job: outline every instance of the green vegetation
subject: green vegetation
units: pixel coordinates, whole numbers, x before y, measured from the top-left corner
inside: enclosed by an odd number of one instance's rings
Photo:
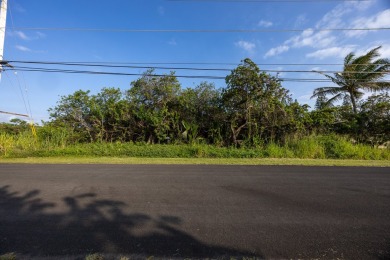
[[[388,59],[378,59],[378,47],[357,58],[352,52],[345,59],[344,72],[326,76],[339,86],[315,89],[313,96],[317,99],[315,108],[311,111],[307,105],[302,105],[292,99],[288,90],[283,87],[280,79],[261,71],[253,61],[246,59],[226,77],[226,87],[218,89],[211,83],[204,82],[194,88],[183,89],[173,72],[165,76],[155,75],[153,70],[148,70],[138,79],[132,82],[128,90],[122,91],[116,88],[104,88],[98,93],[93,95],[88,91],[79,90],[72,94],[61,97],[56,106],[50,109],[51,120],[37,127],[37,136],[33,137],[26,122],[17,119],[7,123],[0,124],[0,158],[44,157],[79,157],[186,158],[289,158],[314,159],[390,160],[390,97],[387,91],[390,87],[390,83],[382,80],[388,74],[390,63]],[[366,99],[362,99],[363,90],[377,91]],[[344,100],[340,105],[334,102],[338,100]],[[329,100],[327,95],[332,95]]]
[[[343,73],[337,73],[333,76],[324,74],[325,76],[339,86],[335,87],[323,87],[315,90],[313,96],[322,98],[327,95],[333,95],[333,97],[325,102],[324,103],[325,106],[332,106],[336,101],[344,99],[346,102],[351,104],[354,114],[358,114],[358,106],[357,102],[364,94],[363,90],[374,91],[378,91],[388,89],[390,86],[390,82],[384,81],[382,80],[388,75],[389,65],[389,61],[386,59],[381,59],[373,60],[379,57],[379,49],[382,47],[378,47],[361,56],[355,57],[355,53],[351,53],[346,56],[344,60],[344,69]]]
[[[104,260],[104,256],[100,254],[96,253],[95,254],[91,254],[86,256],[85,260]]]
[[[0,260],[16,260],[17,258],[15,254],[13,253],[8,253],[6,254],[0,255]]]
[[[99,260],[112,259],[125,260],[129,260],[130,258],[124,256],[120,256],[117,258],[113,258],[112,256],[107,258],[104,257],[104,255],[96,253],[94,254],[90,254],[86,256],[85,260]]]
[[[353,166],[376,167],[390,167],[390,160],[373,160],[323,159],[310,159],[288,158],[145,158],[123,157],[29,157],[27,158],[1,158],[0,163],[50,164],[131,164],[138,164],[151,165],[155,164],[162,165],[239,165],[289,165],[312,166]]]
[[[218,147],[213,145],[199,144],[187,145],[189,144],[156,144],[152,145],[131,143],[114,142],[114,143],[100,142],[65,145],[59,142],[55,145],[50,142],[43,142],[35,139],[30,135],[25,133],[18,136],[4,134],[0,134],[0,141],[3,148],[3,158],[49,157],[127,157],[150,158],[290,158],[313,159],[344,159],[367,160],[390,160],[390,149],[380,149],[361,144],[353,144],[346,138],[335,135],[319,136],[307,136],[300,139],[287,140],[283,146],[273,143],[250,148]]]

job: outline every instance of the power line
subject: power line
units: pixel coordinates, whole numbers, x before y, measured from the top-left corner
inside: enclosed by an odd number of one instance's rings
[[[28,115],[16,113],[3,111],[0,111],[1,114],[5,114],[12,115],[16,116],[29,117]]]
[[[44,68],[22,67],[16,67],[14,68],[20,71],[39,72],[63,73],[78,74],[85,74],[102,75],[106,75],[127,76],[142,76],[145,74],[137,73],[132,73],[110,72],[93,71],[79,70],[70,70],[56,69]],[[210,79],[225,79],[225,77],[219,76],[208,76],[186,75],[173,75],[173,77],[182,78],[189,78]],[[157,74],[153,74],[152,76],[160,77],[171,76],[169,75]]]
[[[20,93],[25,109],[28,115],[28,111],[27,106],[23,92],[19,81],[18,80],[18,84],[20,92]],[[10,83],[13,88],[14,88],[14,85],[12,81],[10,76],[9,76],[7,72],[9,69],[5,69],[1,70],[6,73],[5,74],[9,80]],[[14,69],[10,69],[11,70],[11,71]]]
[[[165,1],[172,2],[246,2],[257,3],[255,2],[262,3],[300,3],[298,2],[306,3],[311,2],[309,3],[328,2],[361,2],[374,1],[372,0],[315,0],[317,1],[309,0],[167,0]]]
[[[192,70],[197,71],[195,70],[204,71],[231,71],[230,69],[222,68],[209,68],[177,67],[171,67],[151,66],[147,66],[125,65],[116,65],[108,64],[88,63],[66,62],[48,62],[26,61],[12,61],[12,63],[33,64],[57,65],[66,66],[72,66],[93,67],[118,68],[142,69],[151,69],[172,70]]]
[[[81,28],[75,27],[71,28],[59,27],[15,27],[14,29],[18,30],[43,31],[69,31],[92,32],[99,32],[134,33],[277,33],[300,32],[305,32],[310,31],[314,32],[333,31],[381,31],[390,30],[390,27],[364,28],[324,28],[292,29],[131,29],[109,28]]]
[[[221,68],[205,68],[183,67],[177,67],[147,66],[125,65],[120,65],[92,63],[68,62],[55,62],[33,61],[6,61],[13,64],[16,63],[29,64],[52,65],[69,66],[92,67],[117,68],[143,69],[147,69],[170,70],[180,70],[201,71],[231,71],[231,69]],[[277,73],[343,73],[343,71],[327,70],[284,70],[280,69],[276,70],[268,69],[260,69],[264,72]],[[383,72],[368,72],[371,74],[383,74]],[[358,74],[361,72],[347,72],[350,74]],[[21,68],[31,68],[29,67],[18,67]],[[385,71],[389,73],[390,71]]]
[[[172,75],[157,74],[150,74],[150,75],[139,73],[133,73],[111,72],[94,71],[80,70],[66,70],[60,69],[40,68],[34,67],[36,68],[28,67],[16,67],[14,68],[20,71],[36,72],[57,73],[81,74],[96,75],[103,75],[126,76],[143,76],[148,75],[146,76],[165,77],[169,77]],[[221,76],[211,76],[189,75],[173,75],[171,77],[182,78],[204,79],[223,80],[227,77]],[[292,78],[277,78],[282,81],[299,82],[331,82],[331,80],[327,79]],[[363,80],[358,80],[355,82],[366,82]],[[390,82],[385,80],[384,82]]]
[[[35,64],[33,63],[40,64],[65,64],[63,63],[70,64],[84,64],[88,65],[91,64],[114,65],[130,65],[128,66],[135,65],[224,65],[237,66],[241,63],[225,62],[226,63],[220,62],[141,62],[137,61],[117,62],[112,61],[104,62],[80,61],[30,61],[10,60],[4,61],[0,61],[0,63],[28,63]],[[256,63],[256,65],[261,66],[343,66],[343,63]],[[354,64],[357,65],[372,65],[366,63]],[[386,65],[384,64],[377,64],[380,65]]]
[[[19,76],[16,71],[15,74],[20,90],[21,94],[22,94],[22,98],[26,109],[26,111],[29,116],[30,120],[33,120],[32,113],[31,104],[30,106],[29,96],[28,94],[26,81],[25,81],[23,76],[24,83],[24,87],[26,95],[27,105],[26,104],[23,93],[22,92],[22,86],[20,82]],[[15,27],[14,20],[12,12],[12,8],[9,8],[9,9],[11,20],[12,27],[15,32]],[[28,110],[27,108],[28,106]]]

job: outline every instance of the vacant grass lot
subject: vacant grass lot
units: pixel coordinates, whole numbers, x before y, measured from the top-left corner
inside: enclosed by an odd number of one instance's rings
[[[168,144],[122,143],[93,143],[73,144],[65,142],[56,142],[49,140],[34,139],[29,135],[21,135],[17,136],[0,134],[0,162],[54,163],[113,163],[136,164],[227,164],[266,165],[325,165],[390,166],[390,149],[381,149],[361,144],[353,144],[344,137],[332,135],[328,136],[308,136],[303,138],[286,141],[283,145],[272,143],[249,148],[221,147],[203,144]]]
[[[377,167],[390,167],[390,160],[350,160],[328,159],[309,159],[287,158],[140,158],[128,157],[124,158],[114,157],[30,157],[28,158],[0,158],[0,163],[17,163],[40,164],[175,164],[210,165],[292,165],[315,166],[354,166]]]

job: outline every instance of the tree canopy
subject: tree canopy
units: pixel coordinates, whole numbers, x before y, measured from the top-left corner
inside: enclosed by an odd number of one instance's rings
[[[331,95],[333,96],[325,103],[330,105],[342,99],[350,101],[354,113],[357,114],[357,103],[364,93],[364,91],[375,91],[386,90],[390,88],[390,82],[383,79],[388,75],[390,67],[390,63],[389,59],[381,58],[379,52],[381,45],[369,51],[365,55],[357,56],[352,52],[345,57],[344,62],[343,72],[334,74],[333,76],[327,74],[323,74],[338,86],[334,87],[327,87],[317,88],[314,92],[312,97],[322,98],[327,95]]]
[[[56,106],[50,109],[51,121],[45,124],[50,127],[66,129],[74,141],[81,142],[118,142],[169,143],[204,143],[220,146],[251,147],[271,143],[283,144],[290,139],[312,134],[336,134],[347,135],[354,140],[375,145],[390,140],[390,99],[387,91],[389,84],[385,77],[388,73],[389,63],[387,59],[379,58],[378,47],[361,56],[356,57],[352,52],[344,59],[344,72],[326,76],[339,86],[317,88],[312,95],[318,99],[315,106],[311,111],[308,105],[302,105],[292,99],[287,89],[282,86],[282,80],[263,71],[250,59],[243,60],[226,78],[226,87],[217,89],[213,83],[203,82],[192,88],[183,88],[173,72],[162,76],[155,74],[153,70],[148,70],[138,79],[130,83],[130,87],[126,90],[110,87],[103,88],[99,93],[92,95],[89,91],[81,90],[69,95],[61,97]],[[365,100],[362,98],[364,91],[377,91]],[[344,100],[341,104],[335,101]]]

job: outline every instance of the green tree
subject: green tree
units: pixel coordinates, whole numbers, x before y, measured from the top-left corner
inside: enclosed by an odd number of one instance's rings
[[[386,92],[370,96],[361,106],[360,119],[361,124],[359,125],[360,131],[359,130],[361,141],[369,143],[372,145],[376,145],[384,143],[390,140],[390,95]]]
[[[315,107],[316,110],[320,110],[332,107],[334,105],[330,103],[329,103],[325,93],[319,93],[316,100]]]
[[[330,95],[333,95],[327,102],[327,104],[332,104],[343,99],[350,101],[353,113],[357,115],[358,109],[357,104],[359,100],[363,95],[365,91],[377,91],[390,88],[390,82],[383,80],[389,72],[390,62],[388,59],[380,58],[379,49],[382,47],[380,46],[373,49],[361,56],[356,57],[354,53],[352,52],[345,57],[343,72],[330,75],[321,73],[333,82],[339,86],[335,87],[322,87],[314,90],[312,98]]]
[[[234,144],[238,145],[240,141],[245,141],[251,145],[255,143],[261,138],[271,141],[275,140],[281,128],[289,117],[287,116],[286,105],[292,102],[287,90],[282,87],[279,79],[261,71],[253,61],[247,58],[235,69],[226,78],[227,87],[222,91],[222,102],[227,115],[227,120],[230,124],[231,138]]]
[[[93,124],[98,136],[96,137],[102,141],[127,140],[128,133],[126,131],[129,129],[126,126],[126,121],[131,120],[129,116],[128,102],[124,100],[121,90],[117,88],[103,88],[98,94],[91,97],[91,110],[92,115],[91,122]]]
[[[138,135],[140,140],[150,143],[159,142],[165,142],[171,138],[170,133],[173,133],[172,128],[177,128],[180,123],[176,116],[177,112],[173,109],[177,104],[177,98],[182,87],[172,71],[169,75],[159,76],[154,74],[154,70],[152,69],[145,72],[142,77],[131,83],[131,88],[126,92],[127,98],[131,105],[139,131]]]
[[[221,132],[221,121],[223,121],[223,111],[220,105],[220,98],[221,94],[220,91],[215,88],[214,84],[206,82],[202,82],[194,88],[188,88],[182,91],[179,97],[179,102],[180,106],[178,109],[182,122],[184,136],[189,140],[190,135],[206,140],[210,143],[219,143],[222,141]]]
[[[89,95],[90,91],[79,90],[74,93],[66,96],[62,96],[55,107],[49,109],[51,120],[52,118],[53,123],[59,127],[67,127],[71,129],[75,133],[79,136],[79,140],[83,141],[83,140],[87,139],[91,142],[95,140],[94,135],[93,127],[91,123],[91,98]]]

